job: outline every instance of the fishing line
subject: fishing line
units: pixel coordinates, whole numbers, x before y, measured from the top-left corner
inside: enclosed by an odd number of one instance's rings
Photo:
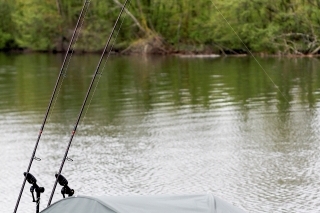
[[[85,1],[82,8],[76,25],[72,36],[66,53],[65,57],[61,66],[60,71],[53,90],[43,121],[34,147],[26,173],[28,174],[30,171],[33,161],[34,160],[40,158],[35,157],[35,154],[39,143],[47,120],[54,100],[57,93],[57,91],[58,87],[61,82],[61,78],[66,64],[71,46],[73,45],[75,36],[80,23],[84,14],[85,8],[86,8],[89,1],[85,0]],[[15,206],[14,213],[16,213],[20,202],[21,198],[27,179],[27,175],[25,175],[18,197],[17,201]]]
[[[266,71],[262,65],[261,65],[257,59],[250,50],[238,34],[227,20],[220,10],[218,8],[214,2],[212,1],[214,0],[210,0],[214,6],[215,8],[227,24],[232,30],[246,49],[254,59],[257,63],[258,65],[264,72],[269,79],[274,85],[276,88],[287,102],[289,103],[288,99],[285,96],[282,92],[277,85]]]
[[[110,42],[115,30],[118,23],[126,5],[129,0],[126,0],[122,7],[120,12],[113,27],[109,37],[102,53],[100,59],[98,63],[92,79],[82,105],[76,122],[74,127],[67,147],[62,161],[60,167],[59,172],[55,175],[56,179],[48,202],[48,206],[50,206],[56,187],[59,180],[64,179],[64,178],[61,174],[64,164],[67,158],[68,153],[73,139],[75,134],[82,115],[89,96],[94,83],[95,79],[98,74],[101,64],[108,47],[109,47]]]
[[[63,82],[69,67],[71,59],[74,53],[74,50],[76,46],[76,44],[80,35],[80,33],[82,29],[84,21],[90,5],[90,0],[89,0],[84,12],[83,18],[81,24],[79,28],[79,32],[76,34],[76,38],[74,42],[73,48],[71,50],[70,56],[69,58],[64,72],[63,75],[64,78],[62,78],[57,94],[53,104],[53,105],[50,115],[49,113],[48,121],[50,121],[51,115],[57,101],[57,97],[59,96],[62,86]]]
[[[102,70],[99,74],[99,77],[97,79],[97,83],[96,81],[95,87],[91,96],[87,107],[84,114],[83,119],[81,122],[82,125],[85,121],[87,112],[90,107],[92,101],[98,85],[100,80],[102,76],[102,74],[104,70],[112,50],[114,46],[119,33],[125,18],[126,18],[126,12],[125,15],[122,21],[116,34],[112,44],[105,61],[103,67],[102,66]],[[73,160],[71,158],[67,157],[67,160],[72,162]]]
[[[93,97],[95,93],[100,80],[103,72],[106,66],[108,60],[111,54],[111,52],[114,46],[119,33],[122,26],[127,16],[127,13],[124,13],[124,16],[121,23],[120,22],[119,28],[116,34],[112,44],[105,61],[99,76],[97,80],[97,82],[93,91],[93,93],[88,104],[88,108],[87,106],[86,110],[84,114],[84,117],[81,123],[84,123],[86,116],[87,113],[92,101]],[[127,8],[129,8],[130,4],[130,1],[129,3]]]

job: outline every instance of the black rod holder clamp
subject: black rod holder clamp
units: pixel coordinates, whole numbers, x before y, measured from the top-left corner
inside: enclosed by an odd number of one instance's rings
[[[66,178],[60,174],[60,176],[57,172],[55,175],[56,178],[58,178],[58,183],[62,186],[64,187],[61,189],[61,193],[63,196],[63,198],[65,198],[65,194],[67,194],[69,197],[73,195],[75,191],[68,186],[68,182]]]
[[[31,184],[33,185],[30,187],[30,191],[32,195],[33,201],[34,202],[36,202],[36,213],[39,213],[40,200],[41,192],[42,194],[45,190],[45,188],[43,187],[39,187],[37,184],[37,179],[30,173],[24,172],[24,176],[25,176],[27,181]],[[34,192],[36,192],[36,198],[35,200]]]

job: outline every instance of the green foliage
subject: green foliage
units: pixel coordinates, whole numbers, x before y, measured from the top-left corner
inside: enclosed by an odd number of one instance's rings
[[[53,1],[33,0],[16,0],[15,9],[12,14],[17,30],[15,34],[15,38],[18,45],[24,48],[28,48],[36,50],[48,50],[53,49],[57,40],[59,36],[59,26],[61,22],[61,19],[56,9],[56,5]]]
[[[208,46],[219,49],[223,52],[237,53],[250,51],[255,52],[290,54],[317,54],[320,49],[320,43],[318,39],[320,35],[320,0],[314,0],[191,0],[134,0],[127,6],[129,13],[125,17],[117,39],[118,44],[127,44],[136,40],[147,38],[154,35],[160,36],[169,44],[177,48],[184,46]],[[83,3],[81,0],[0,0],[0,49],[11,48],[16,44],[20,47],[35,50],[52,50],[62,48],[69,41]],[[94,51],[102,49],[115,21],[124,0],[91,0],[87,15],[82,30],[81,35],[75,47],[76,50]]]
[[[16,45],[14,45],[14,40],[12,35],[13,29],[13,23],[11,17],[11,13],[12,9],[9,4],[8,1],[0,0],[0,49],[7,49],[12,48]]]

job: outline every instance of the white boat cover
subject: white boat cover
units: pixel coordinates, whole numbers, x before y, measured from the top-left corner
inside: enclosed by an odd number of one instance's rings
[[[66,198],[56,202],[41,212],[42,213],[245,213],[244,211],[210,194],[203,194],[201,195],[171,195],[137,196],[79,196]]]

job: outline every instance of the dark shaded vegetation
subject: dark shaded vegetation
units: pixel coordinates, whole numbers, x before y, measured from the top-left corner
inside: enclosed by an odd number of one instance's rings
[[[178,53],[205,53],[238,54],[247,53],[251,51],[255,53],[276,54],[315,55],[319,53],[320,47],[319,37],[320,33],[320,0],[197,0],[131,0],[114,48],[117,51],[129,54],[134,53],[153,53],[157,54]],[[56,52],[65,51],[82,6],[84,0],[0,0],[0,50],[9,50],[52,51]],[[78,40],[74,48],[77,51],[92,52],[101,51],[104,45],[122,5],[123,0],[91,0],[88,12]]]

